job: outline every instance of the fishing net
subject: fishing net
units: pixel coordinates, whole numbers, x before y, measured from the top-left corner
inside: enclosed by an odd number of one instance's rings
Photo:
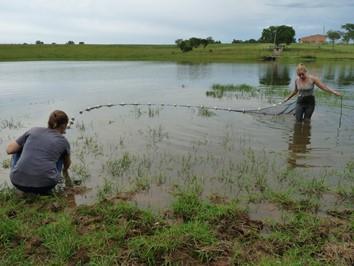
[[[234,112],[251,113],[255,114],[272,115],[276,115],[293,114],[296,106],[296,102],[290,102],[288,103],[282,103],[274,104],[271,106],[262,108],[252,109],[240,109],[220,107],[214,106],[216,107],[202,106],[204,105],[197,106],[191,105],[171,104],[167,104],[135,103],[124,103],[116,104],[98,105],[86,108],[85,110],[80,111],[80,114],[96,109],[100,109],[104,107],[123,106],[148,106],[163,107],[165,106],[170,107],[193,108],[216,110]]]
[[[271,106],[263,108],[259,108],[255,110],[249,110],[245,112],[249,113],[254,113],[266,115],[278,115],[293,114],[295,111],[296,105],[296,101],[293,102],[285,103],[274,104]]]

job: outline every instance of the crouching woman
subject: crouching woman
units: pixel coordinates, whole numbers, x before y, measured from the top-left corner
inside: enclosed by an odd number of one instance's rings
[[[12,154],[10,180],[15,187],[23,192],[39,194],[48,194],[57,184],[61,180],[61,170],[68,186],[71,184],[68,172],[71,163],[70,158],[70,144],[64,136],[69,119],[66,113],[60,110],[56,110],[50,114],[48,122],[48,128],[40,127],[35,127],[30,129],[17,139],[11,142],[7,147],[7,153]]]

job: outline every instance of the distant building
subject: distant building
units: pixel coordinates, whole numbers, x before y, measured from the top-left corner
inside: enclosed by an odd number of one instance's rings
[[[300,39],[300,43],[312,43],[321,44],[326,42],[327,37],[326,35],[316,34],[317,35],[312,35],[303,37]]]

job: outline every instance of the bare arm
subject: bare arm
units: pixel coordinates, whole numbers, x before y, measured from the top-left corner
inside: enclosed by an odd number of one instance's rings
[[[329,87],[325,84],[321,82],[318,78],[313,78],[315,85],[324,91],[331,93],[337,96],[342,96],[340,95],[342,94],[337,91]]]
[[[14,154],[18,152],[22,149],[22,146],[18,144],[14,139],[13,141],[9,143],[6,150],[7,154]]]
[[[68,171],[69,168],[71,164],[71,159],[69,154],[66,154],[63,159],[63,171]]]
[[[284,99],[284,102],[288,101],[290,99],[298,93],[298,89],[295,87],[294,89],[288,97]]]
[[[72,182],[68,172],[69,166],[70,168],[71,162],[70,155],[68,154],[66,154],[63,159],[63,174],[65,181],[66,186],[70,187],[72,186]]]

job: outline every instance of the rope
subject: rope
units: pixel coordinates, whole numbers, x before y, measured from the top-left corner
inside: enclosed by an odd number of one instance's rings
[[[339,124],[339,128],[341,128],[342,118],[343,103],[343,96],[341,96],[341,106],[340,115]]]

